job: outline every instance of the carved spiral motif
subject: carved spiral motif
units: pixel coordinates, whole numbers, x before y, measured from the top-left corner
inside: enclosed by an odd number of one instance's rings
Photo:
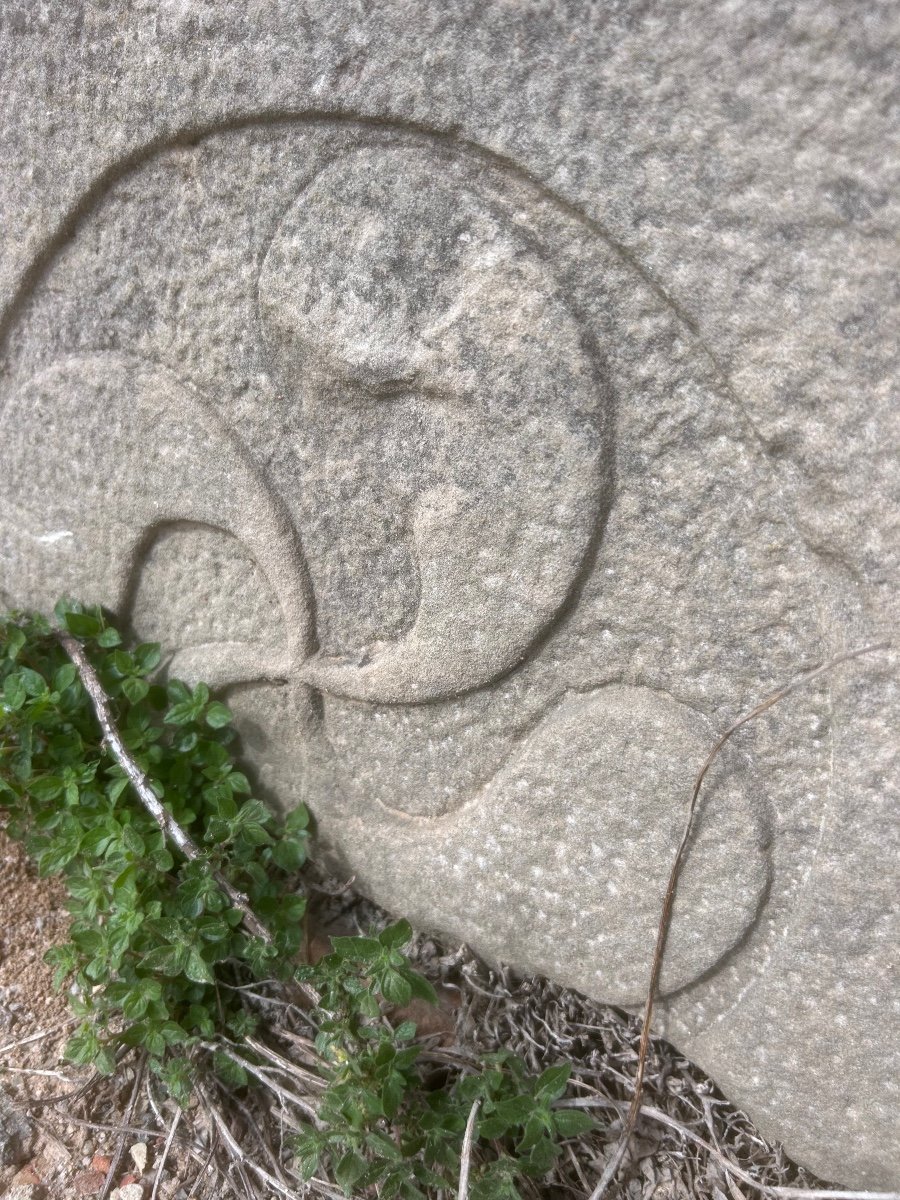
[[[227,686],[263,783],[282,804],[309,798],[329,839],[376,898],[429,924],[439,910],[448,929],[484,950],[560,976],[610,1001],[632,1002],[643,988],[658,904],[692,766],[713,734],[707,711],[727,670],[717,660],[728,621],[769,629],[781,619],[776,583],[759,563],[742,575],[734,513],[719,526],[709,494],[730,487],[767,504],[765,482],[747,475],[747,450],[676,318],[616,252],[552,196],[481,152],[391,127],[301,121],[236,128],[153,153],[108,187],[71,236],[56,244],[10,326],[0,404],[0,557],[15,601],[45,606],[66,590],[126,612],[138,633],[179,647],[171,670]],[[686,873],[663,983],[679,989],[716,967],[750,933],[770,883],[770,818],[745,763],[723,762]],[[690,487],[707,507],[702,524],[678,523]],[[663,345],[668,374],[658,381],[645,368]]]

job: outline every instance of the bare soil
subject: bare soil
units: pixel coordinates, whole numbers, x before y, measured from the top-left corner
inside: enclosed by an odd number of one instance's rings
[[[107,1185],[111,1200],[199,1200],[209,1197],[268,1195],[211,1166],[203,1146],[215,1144],[215,1130],[204,1129],[203,1112],[195,1107],[182,1118],[168,1151],[164,1149],[175,1111],[157,1087],[126,1062],[112,1080],[98,1080],[91,1071],[63,1062],[63,1048],[74,1022],[65,996],[52,989],[52,971],[42,960],[47,948],[65,938],[68,916],[60,883],[38,878],[22,849],[0,831],[0,1162],[4,1154],[3,1097],[31,1123],[32,1136],[6,1152],[14,1160],[0,1166],[0,1200],[73,1200],[100,1196]],[[441,1000],[439,1009],[410,1013],[436,1044],[471,1052],[506,1047],[522,1055],[535,1072],[556,1061],[572,1061],[576,1089],[597,1103],[604,1127],[568,1150],[552,1180],[534,1189],[533,1200],[589,1196],[617,1139],[620,1111],[631,1095],[639,1029],[636,1018],[590,1002],[547,981],[486,967],[461,948],[445,948],[422,936],[413,947],[413,961],[437,986]],[[759,1135],[747,1117],[731,1106],[702,1073],[665,1042],[654,1039],[644,1101],[659,1116],[641,1121],[623,1172],[608,1195],[608,1200],[745,1200],[763,1194],[723,1169],[727,1159],[764,1186],[824,1187]],[[385,920],[384,915],[345,889],[313,881],[311,954],[325,951],[329,933],[367,930]],[[260,1108],[257,1122],[267,1129],[278,1115]]]

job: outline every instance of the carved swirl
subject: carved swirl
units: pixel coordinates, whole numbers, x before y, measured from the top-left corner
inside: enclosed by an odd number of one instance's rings
[[[304,404],[301,488],[314,478],[316,506],[305,511],[304,529],[310,549],[340,555],[345,568],[369,572],[372,558],[371,532],[386,515],[395,523],[388,534],[409,536],[419,592],[414,618],[399,636],[320,654],[305,666],[302,677],[323,691],[355,699],[410,704],[480,688],[518,664],[565,601],[597,524],[603,460],[603,394],[598,389],[598,366],[551,270],[518,230],[463,180],[417,149],[364,147],[327,163],[303,191],[280,224],[266,255],[259,281],[259,308],[282,386]],[[332,499],[351,534],[332,547],[317,533]],[[319,590],[320,610],[347,603]],[[380,452],[374,472],[371,439]]]
[[[0,408],[0,554],[18,602],[46,605],[64,590],[129,610],[140,627],[150,612],[164,612],[166,640],[182,640],[172,669],[228,685],[267,786],[284,800],[306,795],[377,897],[422,916],[445,910],[448,925],[490,954],[513,948],[519,959],[622,1003],[639,992],[653,891],[639,914],[648,853],[665,860],[683,775],[710,732],[697,712],[671,696],[668,654],[690,642],[695,695],[705,696],[720,633],[705,588],[729,570],[711,508],[708,489],[741,485],[746,457],[666,306],[559,203],[489,157],[397,128],[295,123],[237,129],[157,152],[100,195],[17,314]],[[715,967],[753,926],[768,885],[765,814],[735,763],[712,801],[724,845],[709,837],[693,851],[695,912],[681,917],[666,985],[677,989]],[[759,562],[729,602],[751,628],[777,624],[778,589]],[[568,899],[540,881],[541,862],[560,854],[593,928],[560,939]],[[630,442],[615,446],[627,480],[612,508],[616,556],[597,566],[612,496],[614,394],[629,406]],[[666,605],[675,631],[663,651],[648,649]],[[430,846],[438,863],[429,882],[411,870]],[[581,946],[602,963],[591,974],[570,969]],[[690,528],[681,524],[683,487],[697,490]],[[165,211],[166,226],[149,233],[147,214]],[[741,901],[717,908],[719,894],[738,890]],[[671,370],[658,384],[644,359]],[[676,568],[655,571],[670,553]]]

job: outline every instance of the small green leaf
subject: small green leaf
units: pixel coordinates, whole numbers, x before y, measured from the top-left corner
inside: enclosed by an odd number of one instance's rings
[[[36,697],[41,695],[48,690],[46,681],[38,672],[30,668],[24,667],[18,671],[18,676],[25,689],[26,694],[30,697]]]
[[[123,775],[121,777],[113,779],[107,786],[106,791],[107,795],[113,803],[117,800],[129,785],[129,781],[127,777]]]
[[[122,841],[125,847],[130,853],[136,857],[142,857],[145,852],[145,845],[143,839],[133,826],[128,825],[123,828]]]
[[[166,1054],[166,1041],[160,1032],[156,1029],[149,1029],[145,1036],[143,1044],[146,1050],[152,1055],[161,1058]]]
[[[20,674],[10,674],[4,681],[3,690],[5,708],[11,711],[16,711],[22,708],[27,698],[25,686]]]
[[[305,897],[300,895],[287,895],[279,898],[278,909],[278,915],[283,923],[299,923],[304,917],[307,905]]]
[[[305,1182],[311,1179],[318,1169],[321,1155],[321,1148],[309,1139],[305,1139],[298,1145],[297,1158],[297,1169],[301,1178]]]
[[[288,814],[284,822],[284,828],[287,833],[298,833],[307,829],[310,823],[310,816],[309,812],[304,805],[300,805]]]
[[[147,695],[149,691],[149,685],[145,679],[134,676],[123,679],[121,686],[123,692],[132,704],[136,704],[143,700]]]
[[[394,1059],[394,1065],[397,1070],[408,1070],[419,1057],[421,1052],[422,1047],[414,1045],[402,1050],[398,1051]],[[414,1024],[411,1022],[404,1022],[404,1024]]]
[[[65,1056],[70,1062],[86,1064],[92,1062],[99,1048],[99,1040],[91,1025],[83,1024],[69,1040],[65,1049]]]
[[[350,1150],[338,1162],[334,1169],[335,1180],[345,1193],[349,1197],[355,1183],[366,1169],[366,1162],[357,1152]]]
[[[404,1174],[397,1169],[386,1174],[385,1178],[379,1190],[379,1200],[391,1200],[399,1194],[405,1182]]]
[[[170,679],[166,686],[167,696],[171,704],[188,703],[192,700],[192,693],[183,682],[177,679]]]
[[[272,847],[272,858],[275,864],[286,872],[293,872],[303,866],[306,861],[306,849],[303,844],[289,837],[278,842]]]
[[[158,643],[142,643],[135,648],[133,655],[137,667],[142,674],[148,674],[158,666],[161,660],[161,649]]]
[[[478,1125],[478,1136],[483,1139],[490,1140],[504,1136],[510,1127],[511,1123],[501,1118],[490,1116],[480,1121]]]
[[[207,916],[197,921],[197,932],[203,940],[213,943],[225,941],[231,936],[231,932],[226,922],[217,916]]]
[[[62,692],[72,684],[77,677],[77,670],[73,663],[67,663],[59,667],[55,673],[53,679],[53,687],[55,691]]]
[[[55,839],[35,856],[39,873],[43,877],[59,873],[75,858],[79,850],[79,842],[77,838],[69,839]]]
[[[70,974],[77,968],[77,958],[75,947],[70,944],[52,946],[44,956],[44,961],[55,968],[54,972],[53,983],[54,988],[58,990]]]
[[[97,637],[102,632],[102,623],[98,617],[85,612],[66,611],[64,618],[67,630],[78,639],[89,639]]]
[[[385,1114],[390,1120],[397,1115],[403,1100],[406,1088],[406,1084],[402,1075],[397,1072],[392,1072],[388,1077],[382,1088],[381,1097]]]
[[[27,788],[29,792],[37,801],[44,802],[54,799],[63,793],[64,786],[63,781],[55,776],[44,776],[31,781]]]
[[[163,718],[166,724],[181,726],[186,725],[193,721],[196,715],[195,708],[191,701],[175,703],[167,710]]]
[[[438,1002],[438,996],[432,984],[412,969],[404,971],[404,976],[409,984],[413,996],[435,1006]]]
[[[210,727],[215,729],[222,728],[230,724],[233,719],[232,711],[224,704],[215,700],[207,708],[205,716],[205,721]]]
[[[403,1158],[402,1152],[389,1137],[376,1131],[371,1131],[366,1138],[367,1147],[384,1158],[394,1162],[400,1162]]]
[[[140,991],[129,992],[127,997],[122,1001],[122,1013],[129,1020],[135,1021],[143,1017],[146,1013],[149,1002],[149,998]],[[109,996],[109,988],[106,995]]]
[[[388,970],[383,973],[380,981],[382,994],[389,1003],[397,1007],[402,1007],[408,1004],[412,996],[412,988],[409,981],[399,972],[392,970]]]
[[[198,745],[198,736],[195,730],[189,729],[174,740],[173,747],[177,752],[185,754],[190,753]]]
[[[12,628],[8,634],[6,649],[6,654],[9,659],[13,661],[17,659],[19,653],[26,643],[26,636],[24,631],[19,628]]]
[[[134,667],[134,660],[131,654],[122,649],[117,649],[110,657],[110,662],[114,672],[121,677],[125,677],[132,674]]]
[[[273,840],[271,836],[262,825],[254,822],[249,822],[240,827],[240,834],[251,846],[260,846],[270,844]]]
[[[382,945],[391,949],[399,949],[408,944],[412,938],[413,932],[409,922],[405,920],[401,920],[384,929],[379,936],[379,940]]]
[[[243,773],[236,771],[230,771],[223,781],[228,787],[233,794],[246,795],[250,795],[251,791],[249,782]],[[253,802],[257,807],[251,811],[256,812],[261,820],[268,819],[270,815],[259,802]],[[245,808],[250,807],[245,804]]]
[[[358,936],[348,936],[344,937],[335,937],[331,939],[333,951],[339,958],[346,959],[356,958],[365,961],[369,961],[380,956],[382,949],[381,944],[374,938]]]
[[[595,1127],[596,1123],[585,1111],[576,1109],[558,1109],[551,1114],[555,1131],[562,1137],[576,1137]]]
[[[523,1134],[517,1148],[520,1153],[529,1152],[546,1134],[549,1123],[544,1113],[537,1111],[532,1114],[525,1123]]]
[[[173,1021],[164,1021],[160,1027],[160,1031],[167,1045],[171,1046],[182,1044],[189,1040],[188,1035],[181,1025]]]
[[[155,851],[152,856],[152,860],[153,864],[158,871],[162,873],[167,873],[172,871],[174,867],[174,860],[170,852],[164,847]]]
[[[214,977],[210,968],[196,948],[191,948],[185,964],[184,971],[188,978],[197,983],[214,983]]]
[[[93,1064],[98,1073],[105,1076],[110,1076],[115,1072],[116,1066],[116,1061],[115,1056],[111,1049],[105,1046],[101,1046],[93,1057]]]
[[[232,1088],[241,1088],[248,1085],[248,1076],[246,1070],[230,1056],[221,1052],[216,1052],[213,1057],[214,1068],[221,1081]]]
[[[141,964],[144,969],[158,972],[169,977],[174,977],[181,973],[184,955],[181,947],[168,945],[155,947],[145,954]]]
[[[571,1064],[561,1064],[547,1069],[538,1077],[535,1086],[534,1093],[537,1098],[548,1102],[558,1099],[565,1093],[571,1073]]]
[[[97,638],[97,644],[101,647],[107,649],[114,648],[121,644],[121,636],[115,628],[111,627],[107,627],[101,632]]]

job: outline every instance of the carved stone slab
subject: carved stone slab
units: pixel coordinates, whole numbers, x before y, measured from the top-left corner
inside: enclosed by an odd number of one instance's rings
[[[175,649],[169,671],[219,685],[235,711],[263,793],[276,805],[310,804],[328,850],[378,902],[495,958],[545,973],[610,1003],[637,1005],[645,988],[659,907],[693,777],[720,729],[745,706],[811,664],[878,626],[828,556],[849,552],[818,530],[809,494],[790,479],[801,463],[761,433],[753,381],[739,382],[679,294],[682,265],[665,255],[666,219],[646,204],[660,241],[640,252],[610,228],[601,203],[568,194],[564,169],[536,171],[513,137],[498,147],[473,99],[466,129],[397,117],[394,105],[335,107],[312,97],[287,109],[261,103],[211,119],[187,97],[185,132],[139,136],[133,109],[120,118],[130,148],[109,155],[22,268],[0,331],[0,586],[6,601],[47,607],[62,591],[108,604],[136,631]],[[873,1063],[890,1048],[891,898],[885,728],[837,675],[744,731],[712,772],[685,869],[664,968],[661,1026],[799,1157],[833,1178],[874,1185],[897,1178],[891,1074]],[[277,27],[276,45],[323,62],[335,39]],[[555,78],[568,85],[584,67],[551,39]],[[569,131],[572,153],[600,159],[604,138]],[[549,120],[523,106],[509,128],[524,136]],[[641,180],[609,179],[609,205]],[[410,80],[398,64],[384,86],[400,95]],[[228,46],[238,27],[226,21],[215,36]],[[615,105],[608,110],[619,137],[628,129]],[[705,302],[728,319],[713,286]],[[707,280],[693,267],[701,304]],[[470,70],[460,48],[452,70]]]

